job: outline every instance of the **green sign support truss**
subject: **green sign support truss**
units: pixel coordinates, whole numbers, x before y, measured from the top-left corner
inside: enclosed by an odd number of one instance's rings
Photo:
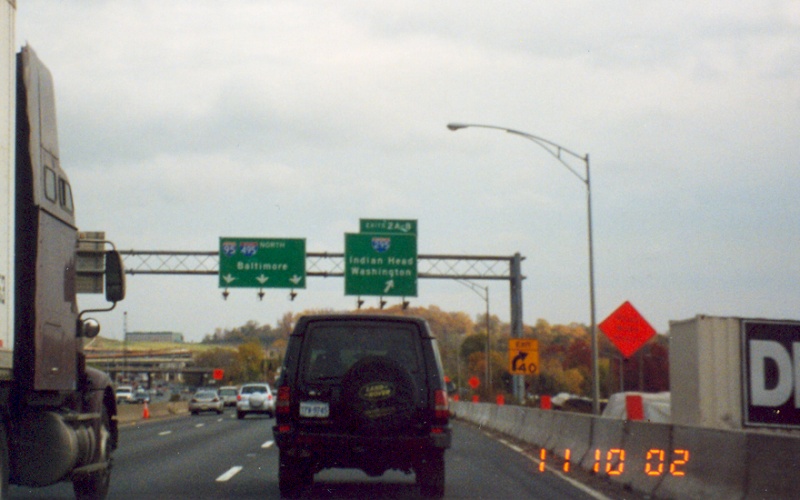
[[[501,280],[524,279],[519,274],[515,275],[512,268],[514,261],[524,259],[519,254],[508,256],[460,255],[447,255],[419,254],[417,258],[417,277],[422,279],[489,280]],[[126,274],[134,275],[219,275],[219,251],[202,251],[122,250]],[[341,252],[307,252],[305,268],[307,277],[344,277],[345,267],[345,255]]]
[[[511,338],[521,338],[523,333],[522,284],[521,264],[523,257],[517,253],[512,256],[423,255],[417,255],[417,278],[422,279],[479,280],[503,280],[509,282],[510,288]],[[143,251],[132,250],[120,252],[124,258],[125,273],[132,275],[204,275],[219,276],[219,251]],[[305,265],[307,277],[345,277],[345,253],[307,252]]]

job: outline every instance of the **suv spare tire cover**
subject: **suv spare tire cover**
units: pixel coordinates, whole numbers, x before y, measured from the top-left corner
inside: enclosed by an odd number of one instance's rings
[[[257,392],[250,395],[248,399],[249,403],[252,408],[259,408],[263,406],[266,399],[266,394],[264,393]]]
[[[361,359],[350,368],[342,379],[342,397],[344,405],[344,418],[349,431],[365,435],[377,435],[396,434],[410,427],[415,405],[415,384],[407,370],[394,360],[386,357],[371,356]]]

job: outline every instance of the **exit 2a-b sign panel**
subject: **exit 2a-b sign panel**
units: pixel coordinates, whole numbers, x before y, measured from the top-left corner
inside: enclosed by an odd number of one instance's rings
[[[249,238],[232,237],[221,237],[220,241],[219,256],[219,288],[280,288],[301,289],[305,288],[306,278],[306,239]]]

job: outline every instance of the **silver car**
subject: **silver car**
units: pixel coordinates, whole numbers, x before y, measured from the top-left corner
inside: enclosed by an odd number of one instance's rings
[[[237,399],[236,408],[237,406],[237,418],[242,419],[249,413],[258,413],[267,414],[270,418],[274,417],[275,411],[275,399],[268,383],[249,383],[241,386]]]
[[[237,399],[238,393],[238,388],[235,386],[224,386],[219,388],[219,394],[222,399],[225,406],[236,406]]]
[[[224,409],[224,404],[222,399],[216,390],[210,390],[204,389],[196,392],[188,403],[188,408],[192,415],[197,415],[203,411],[213,411],[218,414],[222,414]]]

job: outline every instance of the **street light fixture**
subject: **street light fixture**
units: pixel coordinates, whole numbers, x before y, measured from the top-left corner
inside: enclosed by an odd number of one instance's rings
[[[558,144],[538,136],[515,130],[498,126],[456,123],[450,123],[446,126],[451,132],[470,127],[495,129],[525,138],[537,144],[553,156],[585,185],[587,190],[587,228],[588,236],[590,307],[591,331],[592,366],[592,391],[593,413],[600,414],[599,395],[599,381],[598,344],[596,320],[593,251],[592,220],[591,188],[589,155],[580,155]],[[585,165],[585,176],[581,174],[571,166],[563,159],[562,154],[568,155],[582,161]]]

